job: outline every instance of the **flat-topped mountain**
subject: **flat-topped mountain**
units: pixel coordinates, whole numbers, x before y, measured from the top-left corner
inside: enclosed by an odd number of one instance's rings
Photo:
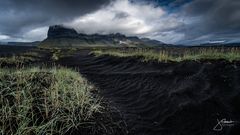
[[[69,47],[69,46],[73,47],[84,46],[102,46],[123,47],[157,47],[166,46],[166,44],[162,42],[155,40],[147,39],[149,38],[130,37],[124,35],[119,33],[113,34],[104,35],[96,34],[89,35],[81,33],[79,33],[75,30],[71,28],[67,28],[63,26],[59,25],[54,25],[56,26],[50,26],[48,32],[48,37],[41,44],[41,46],[65,47]]]
[[[62,26],[58,25],[54,25],[56,26],[50,26],[48,32],[48,37],[49,39],[60,38],[78,38],[79,36],[79,34],[74,29],[66,28]]]

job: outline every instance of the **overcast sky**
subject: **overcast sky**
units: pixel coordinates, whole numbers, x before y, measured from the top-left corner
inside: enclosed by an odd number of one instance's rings
[[[95,33],[105,34],[114,33],[120,33],[142,37],[146,37],[159,40],[166,43],[181,44],[198,44],[212,42],[240,42],[240,0],[0,0],[0,41],[4,42],[11,41],[22,41],[20,42],[39,41],[45,39],[50,25],[61,24],[65,25],[67,27],[75,28],[78,32],[90,34]]]

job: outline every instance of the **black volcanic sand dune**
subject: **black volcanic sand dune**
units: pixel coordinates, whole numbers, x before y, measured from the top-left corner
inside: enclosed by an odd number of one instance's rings
[[[96,57],[92,55],[88,55],[88,51],[83,51],[74,57],[62,59],[60,63],[67,66],[79,68],[81,73],[85,75],[90,81],[100,88],[101,94],[110,101],[111,105],[115,106],[123,115],[129,129],[129,134],[140,135],[240,135],[240,130],[238,122],[231,126],[226,124],[221,131],[214,131],[213,128],[217,123],[217,119],[221,120],[225,118],[228,120],[240,121],[240,63],[228,63],[223,61],[213,62],[193,62],[169,63],[155,63],[153,62],[145,63],[133,58],[116,58],[108,56]],[[217,128],[220,128],[220,124]]]

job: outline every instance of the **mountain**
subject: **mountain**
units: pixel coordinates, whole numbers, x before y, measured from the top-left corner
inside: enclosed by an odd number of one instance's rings
[[[70,47],[91,46],[97,46],[118,47],[157,47],[168,46],[164,43],[156,40],[147,39],[149,38],[129,37],[119,33],[113,34],[104,35],[96,34],[89,35],[81,33],[77,33],[77,31],[76,30],[59,25],[54,25],[56,26],[50,26],[48,32],[48,37],[39,45],[44,47],[45,46],[50,47],[48,46],[55,47]]]

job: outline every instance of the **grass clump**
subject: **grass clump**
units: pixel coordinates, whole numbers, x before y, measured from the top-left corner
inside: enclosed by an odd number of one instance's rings
[[[28,135],[33,134],[37,135],[48,134],[68,134],[74,131],[90,128],[94,126],[94,121],[96,114],[101,113],[102,108],[100,99],[92,94],[94,87],[87,82],[81,75],[76,72],[69,69],[62,68],[60,69],[48,69],[31,68],[27,69],[20,69],[16,70],[10,69],[0,69],[0,112],[1,110],[0,119],[0,134],[9,134],[16,135],[21,134]]]
[[[19,66],[25,63],[27,63],[32,62],[37,60],[31,57],[25,56],[12,56],[10,57],[0,57],[0,66],[4,65],[15,66]]]
[[[73,56],[76,52],[78,50],[75,48],[65,48],[63,49],[55,49],[51,50],[51,54],[52,54],[51,60],[56,61],[58,61],[60,59]]]
[[[196,50],[186,49],[182,50],[181,52],[177,54],[172,52],[171,48],[168,50],[164,50],[144,49],[121,49],[97,50],[90,52],[93,54],[97,56],[107,55],[119,57],[137,57],[143,60],[144,61],[149,61],[151,60],[161,62],[172,62],[191,61],[210,60],[225,60],[231,62],[240,60],[240,50],[236,48],[226,49],[227,50],[224,49],[204,48]]]
[[[133,50],[129,51],[123,50],[125,51],[119,50],[107,50],[103,51],[103,50],[92,51],[93,54],[97,56],[108,55],[118,57],[136,57],[140,58],[144,61],[148,61],[152,60],[162,62],[173,61],[177,60],[174,57],[170,55],[167,51],[163,51],[157,52],[153,50],[146,50],[138,49],[140,50],[131,51]]]
[[[37,50],[35,50],[37,49],[26,52],[14,55],[7,56],[3,57],[0,57],[0,67],[4,66],[17,67],[21,67],[22,65],[31,63],[35,62],[39,62],[44,56],[42,53]]]
[[[225,60],[230,62],[235,61],[239,61],[240,59],[240,50],[233,48],[229,50],[219,49],[200,49],[199,52],[195,53],[195,54],[191,52],[189,52],[185,53],[181,59],[184,60]]]

